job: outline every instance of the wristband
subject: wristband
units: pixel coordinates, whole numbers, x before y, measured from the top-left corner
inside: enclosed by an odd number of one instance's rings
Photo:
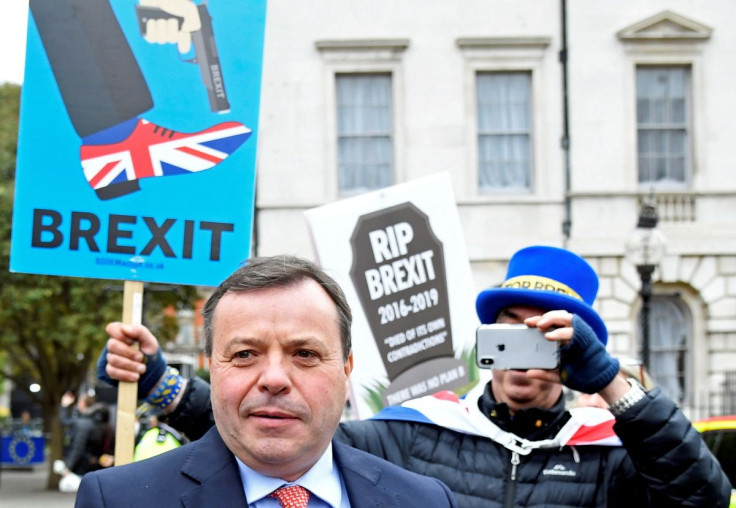
[[[156,388],[144,401],[148,404],[163,409],[174,401],[181,391],[183,385],[184,379],[175,368],[168,366],[163,379]]]

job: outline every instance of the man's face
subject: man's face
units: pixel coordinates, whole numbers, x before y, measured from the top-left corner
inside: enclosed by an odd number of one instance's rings
[[[562,389],[561,385],[527,377],[525,370],[493,370],[492,390],[496,401],[506,403],[512,412],[522,409],[533,407],[547,409],[552,407],[558,399]],[[511,306],[501,311],[496,322],[507,324],[523,323],[526,318],[544,314],[545,310],[533,307],[523,306]]]
[[[310,279],[289,286],[264,289],[246,293],[226,293],[217,305],[213,319],[213,349],[210,361],[213,410],[217,428],[229,449],[248,466],[264,474],[292,481],[299,477],[317,461],[327,447],[339,422],[346,401],[347,383],[353,364],[352,354],[344,362],[336,307],[329,295],[314,281]]]

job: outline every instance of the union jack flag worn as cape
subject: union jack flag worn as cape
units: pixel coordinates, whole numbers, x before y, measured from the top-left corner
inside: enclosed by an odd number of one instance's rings
[[[399,406],[390,406],[373,416],[372,419],[385,420],[411,421],[435,425],[459,432],[488,438],[512,450],[525,455],[531,453],[532,449],[587,445],[621,446],[621,441],[613,431],[614,417],[608,410],[591,407],[574,408],[570,410],[571,417],[554,438],[541,441],[529,441],[501,429],[485,416],[478,407],[478,400],[485,386],[481,383],[461,399],[449,390],[405,402]]]
[[[197,172],[209,169],[221,162],[236,150],[251,134],[251,130],[237,122],[225,122],[199,132],[189,134],[176,132],[156,125],[140,118],[133,132],[123,142],[101,145],[82,145],[80,151],[81,162],[85,176],[92,188],[98,191],[109,186],[148,177],[176,175]]]

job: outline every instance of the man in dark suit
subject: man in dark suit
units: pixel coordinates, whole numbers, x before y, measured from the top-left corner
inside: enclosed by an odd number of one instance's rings
[[[79,488],[76,507],[248,506],[262,508],[284,506],[347,508],[411,506],[456,507],[455,500],[447,487],[439,481],[405,471],[385,461],[332,440],[347,397],[347,384],[353,365],[350,334],[351,312],[339,285],[311,262],[288,256],[253,259],[220,284],[204,307],[205,351],[210,359],[211,397],[215,426],[200,440],[148,460],[86,475]],[[157,388],[147,397],[147,403],[166,408],[181,392],[184,379],[169,367]],[[289,504],[298,498],[303,504]]]

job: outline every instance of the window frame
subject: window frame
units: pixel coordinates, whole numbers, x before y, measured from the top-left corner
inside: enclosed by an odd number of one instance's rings
[[[544,150],[542,134],[546,116],[545,105],[544,69],[551,41],[551,37],[473,37],[471,38],[458,38],[456,42],[465,63],[464,80],[467,126],[466,136],[468,148],[467,157],[469,169],[465,188],[467,195],[491,199],[498,197],[519,196],[524,197],[533,196],[539,193],[539,189],[545,187],[543,180],[549,172]],[[482,72],[525,72],[531,75],[530,93],[531,115],[530,134],[531,138],[530,159],[530,184],[528,189],[504,189],[484,190],[480,189],[479,168],[477,83],[477,74]]]
[[[692,400],[695,390],[693,372],[695,372],[694,329],[693,315],[690,306],[680,295],[667,293],[656,293],[650,296],[650,341],[649,345],[650,351],[650,361],[658,353],[672,353],[676,355],[680,354],[684,356],[683,366],[677,365],[676,379],[681,383],[681,399],[674,401],[682,406]],[[678,345],[671,343],[665,346],[654,345],[658,342],[655,337],[657,329],[653,326],[657,305],[674,307],[683,321],[685,345]],[[642,332],[641,308],[638,309],[636,322],[637,352],[639,358],[641,354]],[[659,382],[656,371],[649,364],[648,369],[655,383]]]
[[[404,87],[403,56],[410,43],[405,39],[371,39],[367,40],[341,39],[316,41],[315,46],[323,59],[324,79],[324,92],[326,108],[326,170],[327,174],[325,195],[329,201],[360,194],[364,191],[344,192],[339,191],[338,156],[337,102],[336,78],[338,74],[389,74],[391,78],[392,122],[393,184],[403,182],[406,178],[404,163],[403,142],[403,133],[400,127],[403,123],[404,111],[403,91]]]
[[[375,190],[392,185],[395,181],[394,160],[394,151],[393,100],[392,96],[393,84],[391,73],[337,73],[334,75],[336,92],[335,96],[336,106],[336,136],[337,152],[336,157],[338,193],[342,196],[349,195],[354,195]],[[338,82],[343,78],[374,78],[376,77],[384,77],[388,79],[388,110],[390,116],[388,122],[387,131],[378,131],[372,132],[364,131],[349,133],[341,133],[339,126],[339,116],[340,107]],[[340,149],[341,141],[348,138],[363,141],[371,139],[383,139],[387,138],[390,146],[390,158],[388,162],[389,168],[388,182],[385,186],[381,186],[373,188],[359,188],[341,189],[341,170]]]
[[[636,178],[639,188],[644,189],[685,189],[691,187],[694,161],[693,156],[693,122],[694,116],[692,108],[693,99],[692,72],[692,66],[685,64],[674,65],[670,64],[636,64],[634,71],[634,75],[636,134]],[[638,88],[639,70],[644,69],[682,69],[686,70],[685,97],[685,126],[686,142],[684,148],[684,164],[682,181],[667,180],[663,181],[641,181],[642,169],[640,165],[641,153],[639,143],[639,135],[642,128],[639,122],[639,99]],[[673,128],[661,127],[646,130],[673,131]],[[672,152],[665,152],[665,157],[669,156]]]
[[[531,192],[533,187],[534,165],[534,134],[533,127],[534,119],[533,88],[533,80],[531,71],[519,71],[495,70],[493,71],[476,71],[476,87],[476,122],[476,143],[478,147],[478,162],[476,168],[478,175],[477,183],[479,192],[486,194],[526,192]],[[492,75],[504,75],[508,76],[521,75],[528,77],[528,89],[526,117],[527,130],[494,130],[482,131],[480,124],[480,90],[479,81],[482,76],[490,76]],[[480,153],[481,141],[484,136],[491,138],[496,137],[521,136],[526,136],[527,142],[527,151],[525,155],[527,160],[526,174],[527,186],[510,187],[483,187],[481,180],[481,157]]]
[[[636,71],[639,66],[690,66],[690,137],[689,141],[690,159],[690,171],[684,185],[675,185],[674,189],[689,189],[694,188],[698,173],[700,147],[706,140],[700,139],[699,132],[705,132],[704,115],[695,115],[694,112],[705,111],[704,78],[701,61],[703,52],[712,34],[712,28],[668,10],[665,10],[619,30],[616,34],[622,46],[626,72],[624,81],[626,102],[629,106],[624,108],[628,130],[625,136],[627,140],[626,147],[627,152],[624,156],[624,171],[631,190],[639,192],[654,189],[673,189],[667,182],[639,183]]]

